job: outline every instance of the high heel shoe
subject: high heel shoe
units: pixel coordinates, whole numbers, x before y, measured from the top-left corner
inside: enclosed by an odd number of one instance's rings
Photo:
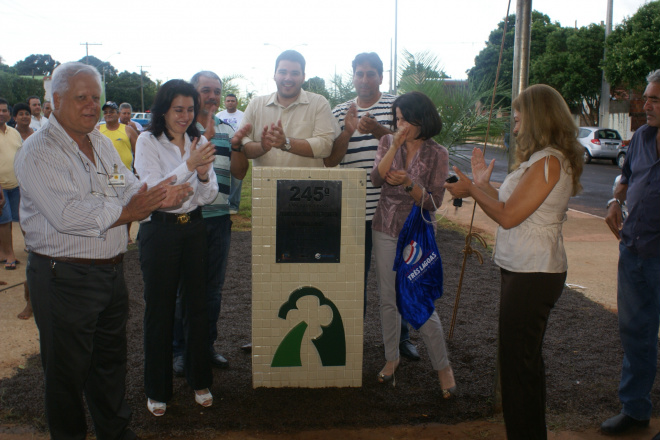
[[[164,415],[166,411],[166,403],[162,402],[155,401],[149,398],[148,397],[147,405],[149,412],[153,414],[154,416],[159,417]]]
[[[455,380],[451,366],[449,366],[444,369],[438,372],[439,380],[442,391],[442,397],[447,400],[455,398],[457,394],[457,388]],[[448,387],[445,387],[444,382],[447,383]],[[445,380],[443,381],[443,375]]]
[[[206,393],[200,394],[197,393],[202,390],[196,390],[195,393],[195,402],[204,407],[208,407],[212,406],[213,402],[213,397],[210,391],[207,388]]]
[[[387,367],[389,363],[389,361],[386,365],[377,376],[379,383],[384,384],[391,382],[392,382],[394,387],[396,385],[395,372],[399,364],[399,360],[395,360],[393,364],[394,365],[393,367],[392,374],[386,374],[383,372]]]

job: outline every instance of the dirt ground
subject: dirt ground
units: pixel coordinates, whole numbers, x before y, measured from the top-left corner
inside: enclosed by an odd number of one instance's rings
[[[470,256],[463,287],[454,338],[447,343],[461,394],[457,401],[443,401],[421,337],[413,330],[412,339],[419,349],[423,360],[416,362],[404,361],[398,371],[396,388],[377,384],[376,375],[383,363],[375,281],[372,273],[369,283],[369,305],[365,322],[363,387],[338,389],[252,389],[250,357],[238,348],[250,339],[250,232],[234,232],[220,324],[220,341],[216,348],[230,360],[230,369],[214,371],[214,407],[202,410],[194,404],[191,391],[184,379],[176,379],[174,394],[165,417],[155,418],[146,411],[142,382],[142,283],[135,249],[128,252],[126,260],[126,279],[131,293],[127,397],[134,413],[132,426],[144,438],[220,438],[234,440],[263,439],[436,439],[440,438],[505,439],[503,422],[493,409],[493,382],[495,367],[499,273],[485,251],[483,266]],[[582,275],[572,281],[579,289],[566,289],[551,316],[545,342],[548,395],[548,425],[551,439],[599,439],[598,426],[603,419],[617,413],[619,405],[616,393],[622,356],[612,301],[612,287],[600,289],[616,269],[615,264],[588,279]],[[38,353],[38,336],[33,320],[21,321],[14,316],[23,308],[22,288],[18,286],[1,292],[0,325],[0,375],[0,439],[48,438],[44,433],[43,382]],[[448,334],[465,241],[461,233],[441,228],[436,234],[444,265],[445,292],[436,306]],[[571,226],[566,225],[566,241],[592,255],[597,248],[604,254],[617,244],[608,243],[601,230],[590,226],[588,237],[582,240],[568,233]],[[657,411],[650,427],[619,438],[650,439],[660,428]],[[469,204],[457,213],[446,212],[449,219],[463,224],[471,209]],[[490,235],[494,227],[482,218],[477,229]],[[604,297],[604,306],[585,297],[597,291]],[[574,227],[590,218],[577,216]],[[659,401],[660,390],[654,389],[653,402]],[[573,264],[569,253],[569,283]],[[19,281],[3,277],[11,286]],[[20,266],[12,278],[25,270]],[[594,238],[591,230],[603,236]]]

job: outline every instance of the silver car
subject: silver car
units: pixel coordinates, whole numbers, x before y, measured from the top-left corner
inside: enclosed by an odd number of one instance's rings
[[[618,131],[612,129],[596,127],[579,127],[578,140],[584,148],[584,162],[588,164],[594,159],[607,159],[611,160],[613,164],[617,164],[617,157],[619,150],[623,143],[622,138]]]

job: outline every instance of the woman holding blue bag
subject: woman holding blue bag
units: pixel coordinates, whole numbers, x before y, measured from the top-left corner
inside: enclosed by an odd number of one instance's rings
[[[392,105],[395,133],[381,138],[370,179],[375,187],[382,187],[380,199],[372,222],[373,244],[380,301],[380,310],[386,365],[377,376],[380,383],[394,382],[394,374],[399,362],[399,332],[401,316],[397,304],[397,273],[393,268],[396,257],[399,236],[414,205],[433,212],[441,205],[444,194],[444,184],[449,172],[448,151],[431,139],[441,131],[442,123],[436,108],[428,97],[416,91],[399,96]],[[431,359],[433,369],[437,371],[444,398],[451,398],[455,390],[455,382],[449,361],[441,322],[433,307],[429,317],[419,328]],[[411,243],[402,256],[407,260],[413,259],[428,260],[428,251],[415,249],[420,243]]]

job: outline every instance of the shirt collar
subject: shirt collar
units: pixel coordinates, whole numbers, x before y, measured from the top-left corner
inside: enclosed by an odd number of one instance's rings
[[[66,137],[70,141],[69,143],[79,149],[78,145],[64,129],[59,122],[53,113],[49,119],[49,123],[46,129],[51,129],[56,131],[58,135]],[[97,128],[96,128],[87,134],[92,142],[93,146],[101,145],[105,136],[101,134]]]
[[[306,91],[301,89],[300,93],[295,101],[288,106],[287,108],[301,104],[309,104],[309,97]],[[275,105],[276,106],[281,106],[277,99],[277,92],[273,92],[270,96],[265,106]]]

